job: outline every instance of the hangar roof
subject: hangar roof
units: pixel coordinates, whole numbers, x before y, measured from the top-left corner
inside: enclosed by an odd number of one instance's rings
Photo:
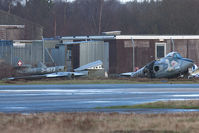
[[[116,39],[143,39],[141,40],[148,39],[199,39],[199,35],[120,35],[116,36]]]
[[[138,39],[142,40],[155,39],[160,39],[158,40],[165,39],[199,39],[199,35],[113,35],[115,36],[111,35],[106,35],[108,36],[69,36],[63,37],[60,39],[65,40],[107,40],[112,39],[110,40],[115,39],[133,39],[140,40]]]

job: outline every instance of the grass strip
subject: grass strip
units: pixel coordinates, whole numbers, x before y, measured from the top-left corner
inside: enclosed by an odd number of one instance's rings
[[[199,109],[199,100],[185,100],[181,101],[161,101],[149,103],[143,104],[134,105],[130,106],[116,106],[100,107],[96,107],[96,109]]]
[[[49,79],[31,80],[25,80],[7,81],[0,81],[0,85],[17,85],[42,84],[78,84],[199,84],[199,79],[190,79],[192,80],[184,79],[155,79],[137,78],[120,78],[116,79],[75,79],[71,80],[65,79]]]
[[[110,113],[93,113],[90,112],[86,113],[58,113],[20,114],[6,114],[0,113],[0,129],[1,133],[198,133],[199,113],[195,112],[196,113],[186,113],[164,114],[136,114],[132,113],[128,114]]]

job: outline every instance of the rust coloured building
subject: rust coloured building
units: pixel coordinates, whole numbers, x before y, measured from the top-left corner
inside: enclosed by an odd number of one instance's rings
[[[170,52],[175,51],[179,52],[182,56],[188,58],[192,59],[195,63],[197,65],[199,65],[199,35],[117,35],[113,36],[83,36],[67,37],[63,37],[62,40],[68,41],[66,40],[81,41],[104,41],[105,44],[108,45],[108,51],[109,56],[105,58],[107,58],[109,66],[108,71],[109,74],[118,74],[120,73],[133,71],[134,67],[142,68],[140,67],[142,67],[153,60],[158,59],[165,56]],[[72,60],[73,66],[77,67],[80,63],[80,51],[81,47],[78,46],[80,45],[75,45],[73,49],[72,50]],[[88,50],[85,54],[88,56],[87,52],[93,52]],[[133,38],[134,45],[133,45],[132,40]],[[133,52],[133,48],[134,46],[134,54]],[[134,57],[134,62],[133,59],[133,55]],[[82,53],[81,55],[84,56]],[[97,54],[96,57],[97,59]]]

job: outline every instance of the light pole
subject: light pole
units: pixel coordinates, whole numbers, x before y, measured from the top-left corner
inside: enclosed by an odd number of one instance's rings
[[[135,44],[133,38],[134,37],[131,37],[132,43],[133,53],[132,64],[133,62],[132,66],[133,68],[132,69],[134,73],[135,67]]]
[[[42,35],[42,44],[43,50],[42,61],[44,65],[45,63],[45,45],[44,47],[45,43],[44,45],[44,39]]]

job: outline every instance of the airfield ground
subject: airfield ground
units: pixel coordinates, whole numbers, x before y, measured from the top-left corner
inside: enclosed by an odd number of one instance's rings
[[[102,108],[113,109],[199,109],[199,100],[179,100],[175,101],[162,101],[152,102],[150,103],[138,104],[130,106],[115,106],[101,107],[97,107],[99,110],[99,108],[104,109]]]
[[[197,133],[199,129],[198,124],[199,126],[199,113],[187,113],[165,114],[130,114],[108,113],[45,113],[43,114],[0,114],[0,129],[1,133]]]
[[[197,133],[199,130],[199,112],[179,113],[153,114],[146,114],[124,113],[98,113],[88,112],[86,113],[45,113],[23,114],[10,114],[0,113],[0,132],[3,133]],[[159,83],[168,84],[199,84],[199,79],[193,79],[190,80],[186,79],[127,79],[123,78],[121,79],[84,79],[74,80],[56,79],[40,80],[28,81],[24,80],[16,81],[1,81],[0,85],[1,84],[11,84],[15,85],[22,84],[129,84],[141,84],[150,83],[161,84]],[[199,104],[199,100],[191,101],[170,101],[165,103],[159,102],[152,105],[156,107],[163,108],[163,105],[166,105],[166,108],[175,108],[184,108],[189,107],[193,109],[198,108]],[[153,104],[146,104],[140,106],[148,108]]]
[[[139,78],[120,78],[96,79],[89,79],[85,78],[73,79],[62,79],[59,78],[55,79],[48,79],[30,80],[22,80],[10,81],[6,81],[4,80],[0,81],[0,85],[4,85],[11,84],[15,85],[28,84],[199,84],[199,79],[185,79],[181,78],[175,79],[157,79]]]
[[[153,114],[146,114],[124,113],[98,113],[88,112],[86,113],[45,113],[23,114],[6,114],[0,113],[0,129],[1,133],[62,133],[197,133],[199,129],[198,125],[199,125],[199,112],[179,113]],[[184,107],[192,106],[192,108],[197,108],[199,101],[197,100],[192,100],[188,101],[179,101],[157,102],[152,104],[157,107],[162,107],[162,105],[167,105],[167,107],[177,108],[180,106],[186,106]],[[149,105],[148,103],[144,105]]]

